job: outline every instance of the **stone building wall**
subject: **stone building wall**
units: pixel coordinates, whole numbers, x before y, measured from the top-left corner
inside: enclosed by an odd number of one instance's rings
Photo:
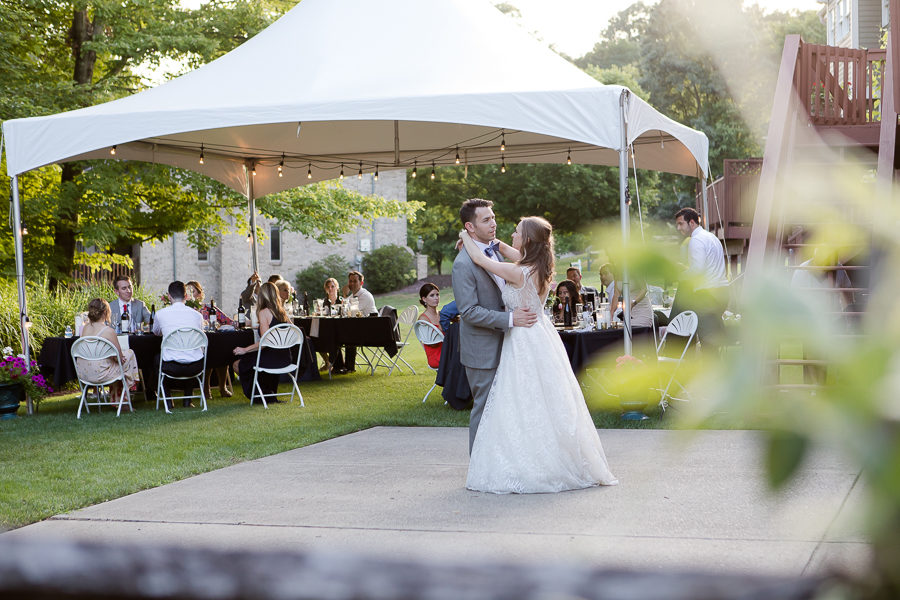
[[[186,233],[179,233],[164,241],[154,244],[144,244],[135,251],[137,278],[141,285],[162,294],[172,280],[197,280],[203,285],[207,302],[211,297],[228,315],[236,312],[238,299],[251,272],[250,250],[246,235],[236,233],[223,236],[219,244],[208,251],[207,260],[199,260],[197,249],[188,246]],[[271,260],[272,240],[269,234],[273,222],[257,214],[257,224],[267,235],[258,241],[259,271],[264,280],[272,274],[278,273],[293,283],[297,272],[328,255],[337,254],[346,259],[353,267],[358,268],[364,252],[389,244],[406,245],[406,219],[377,219],[370,228],[362,226],[344,236],[338,243],[322,244],[297,233],[282,231],[281,261]],[[378,182],[369,174],[360,179],[353,175],[344,178],[343,184],[346,188],[364,193],[406,201],[406,174],[404,170],[380,172]],[[345,283],[346,273],[333,274],[341,283]]]

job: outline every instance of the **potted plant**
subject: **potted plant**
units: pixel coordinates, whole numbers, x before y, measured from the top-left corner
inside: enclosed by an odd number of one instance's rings
[[[6,419],[15,418],[20,402],[25,399],[26,394],[30,396],[33,402],[37,405],[44,396],[53,390],[40,373],[36,362],[32,360],[29,372],[26,372],[26,360],[20,356],[14,356],[12,348],[6,346],[2,352],[3,356],[0,360],[0,419]]]

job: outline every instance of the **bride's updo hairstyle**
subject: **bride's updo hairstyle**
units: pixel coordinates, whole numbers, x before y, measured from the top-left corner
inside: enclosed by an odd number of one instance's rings
[[[552,233],[552,226],[545,218],[534,216],[521,218],[522,228],[522,258],[518,263],[522,265],[533,266],[540,284],[539,294],[542,295],[547,291],[552,280],[555,269],[554,239]]]

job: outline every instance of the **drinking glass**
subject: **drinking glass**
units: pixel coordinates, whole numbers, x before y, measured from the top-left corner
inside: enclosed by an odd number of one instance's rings
[[[324,299],[318,298],[315,300],[316,304],[316,312],[318,315],[322,315],[324,311]]]

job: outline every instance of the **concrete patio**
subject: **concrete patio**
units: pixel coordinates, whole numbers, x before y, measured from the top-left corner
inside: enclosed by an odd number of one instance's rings
[[[864,500],[858,472],[835,451],[814,451],[791,486],[776,496],[767,491],[761,467],[759,435],[748,431],[601,430],[600,435],[619,486],[552,494],[504,497],[465,490],[468,430],[461,428],[376,428],[212,472],[56,517],[3,534],[7,541],[49,536],[82,541],[169,544],[226,549],[346,551],[382,557],[466,561],[560,562],[661,571],[680,568],[719,572],[790,576],[821,573],[831,566],[854,571],[869,557],[859,521]]]

